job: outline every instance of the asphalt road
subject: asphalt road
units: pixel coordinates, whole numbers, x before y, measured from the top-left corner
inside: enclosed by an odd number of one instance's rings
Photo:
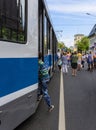
[[[78,70],[77,75],[76,77],[72,77],[71,72],[67,75],[64,76],[64,83],[65,101],[65,105],[66,123],[66,130],[96,130],[96,70],[92,71],[94,72],[85,71],[87,70],[83,70],[79,72]]]
[[[92,72],[87,71],[83,69],[82,71],[78,71],[76,77],[73,77],[71,74],[71,69],[69,69],[69,72],[66,76],[64,73],[64,92],[65,108],[65,112],[66,130],[96,130],[96,70],[95,70]],[[41,101],[37,110],[36,113],[18,127],[14,130],[58,130],[59,114],[59,105],[60,87],[60,72],[56,71],[53,78],[51,80],[49,84],[49,93],[51,97],[53,103],[55,106],[55,110],[50,113],[47,112],[47,108],[45,103],[44,100]]]

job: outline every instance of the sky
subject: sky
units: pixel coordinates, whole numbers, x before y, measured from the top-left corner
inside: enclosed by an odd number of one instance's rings
[[[67,47],[73,46],[74,44],[74,35],[77,34],[85,34],[83,35],[88,36],[91,31],[93,27],[96,23],[96,0],[92,1],[93,0],[45,0],[46,4],[47,4],[48,12],[52,22],[52,24],[56,33],[58,40],[64,42]],[[89,15],[85,14],[87,13],[91,14]]]

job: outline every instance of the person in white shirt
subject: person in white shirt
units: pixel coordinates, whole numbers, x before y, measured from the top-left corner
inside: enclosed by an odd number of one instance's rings
[[[61,58],[61,54],[59,48],[57,54],[57,59],[60,59]]]
[[[62,59],[61,57],[62,63],[62,71],[67,74],[68,72],[68,66],[67,68],[68,62],[66,52],[63,52]]]
[[[83,54],[82,57],[82,63],[81,61],[82,65],[82,68],[84,68],[85,58],[86,60],[85,54]]]

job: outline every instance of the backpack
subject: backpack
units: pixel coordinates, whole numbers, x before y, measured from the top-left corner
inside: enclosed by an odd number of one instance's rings
[[[72,63],[77,63],[78,57],[75,55],[73,55],[72,58]]]

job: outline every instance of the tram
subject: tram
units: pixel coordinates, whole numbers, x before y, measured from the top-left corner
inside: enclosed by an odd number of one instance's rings
[[[50,76],[52,76],[55,68],[56,57],[57,47],[57,40],[55,32],[51,21],[49,15],[48,10],[46,6],[46,2],[43,0],[0,0],[0,130],[12,130],[14,129],[25,120],[35,112],[38,106],[37,98],[38,80],[38,53],[41,52],[43,54],[42,58],[48,68]]]

